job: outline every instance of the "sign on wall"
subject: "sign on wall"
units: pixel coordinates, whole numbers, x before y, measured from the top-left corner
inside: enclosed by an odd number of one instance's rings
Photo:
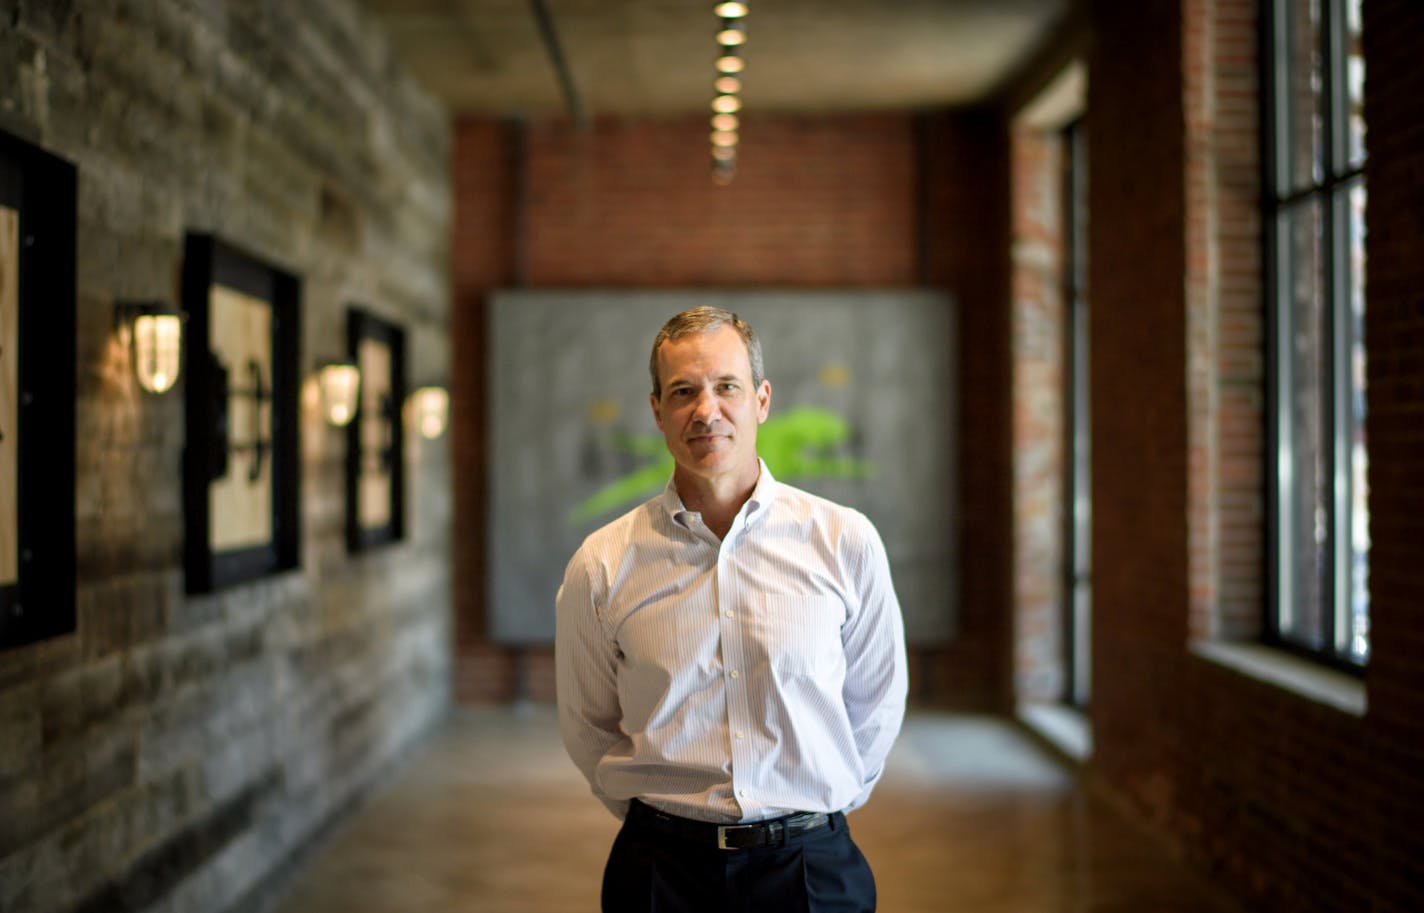
[[[931,291],[802,291],[790,292],[564,291],[500,291],[492,300],[489,362],[491,483],[489,520],[490,636],[507,644],[546,644],[554,638],[554,599],[566,562],[588,533],[662,491],[673,464],[650,412],[648,362],[652,340],[666,319],[691,306],[712,305],[732,310],[751,323],[763,342],[766,374],[773,387],[771,414],[758,433],[758,450],[777,479],[861,510],[875,523],[885,541],[911,644],[942,644],[954,635],[957,611],[957,387],[955,318],[949,295]]]

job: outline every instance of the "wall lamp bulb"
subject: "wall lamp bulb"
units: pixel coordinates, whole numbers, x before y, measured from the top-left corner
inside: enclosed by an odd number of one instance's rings
[[[141,387],[150,393],[161,394],[172,388],[181,371],[183,326],[185,315],[175,307],[160,301],[120,301],[115,305],[115,322],[121,344],[130,349],[134,371]]]
[[[422,437],[429,439],[439,438],[447,426],[449,414],[449,393],[443,386],[427,385],[412,391],[407,400],[412,420]]]
[[[350,361],[337,360],[324,363],[318,368],[318,378],[323,416],[330,425],[337,427],[346,427],[356,415],[360,386],[360,371],[357,365]]]

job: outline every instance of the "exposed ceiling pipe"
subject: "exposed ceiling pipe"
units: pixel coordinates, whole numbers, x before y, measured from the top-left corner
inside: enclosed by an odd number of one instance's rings
[[[544,0],[529,0],[547,52],[560,84],[569,114],[578,129],[585,130],[589,127],[582,101],[563,52],[553,21]]]

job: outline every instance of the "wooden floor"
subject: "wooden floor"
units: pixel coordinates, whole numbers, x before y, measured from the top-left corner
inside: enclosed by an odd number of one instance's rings
[[[849,816],[851,831],[875,870],[883,913],[1241,913],[1206,885],[1174,863],[1159,843],[1079,788],[1068,773],[1011,725],[991,718],[915,713],[908,720],[870,804]],[[570,913],[596,911],[602,866],[618,823],[591,795],[562,750],[552,709],[459,709],[447,725],[329,841],[300,873],[275,913]]]

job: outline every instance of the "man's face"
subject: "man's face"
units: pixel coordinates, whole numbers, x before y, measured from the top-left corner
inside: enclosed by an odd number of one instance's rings
[[[657,349],[662,396],[650,397],[654,416],[680,473],[711,481],[747,473],[754,482],[758,463],[755,446],[757,426],[768,417],[771,391],[768,380],[753,388],[751,369],[745,343],[734,328],[724,325],[705,333],[696,333],[666,341]]]

